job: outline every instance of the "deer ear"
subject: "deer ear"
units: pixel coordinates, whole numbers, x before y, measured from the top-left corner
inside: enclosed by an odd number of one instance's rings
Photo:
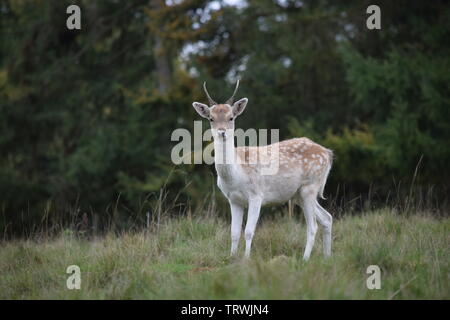
[[[248,101],[248,99],[246,98],[242,98],[233,104],[233,115],[236,117],[241,114],[244,110]]]
[[[196,102],[193,102],[193,106],[199,115],[205,118],[207,118],[209,119],[210,114],[210,110],[208,106],[204,104]]]

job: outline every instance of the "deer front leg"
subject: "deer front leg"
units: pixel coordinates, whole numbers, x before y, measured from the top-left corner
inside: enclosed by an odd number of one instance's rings
[[[231,214],[232,218],[231,225],[231,254],[232,256],[236,254],[241,233],[243,217],[243,213],[244,209],[243,207],[237,204],[230,202]]]
[[[247,258],[249,258],[250,254],[252,241],[257,223],[259,218],[262,200],[258,198],[255,199],[252,199],[249,201],[247,222],[245,230],[245,237],[246,241],[245,256]]]

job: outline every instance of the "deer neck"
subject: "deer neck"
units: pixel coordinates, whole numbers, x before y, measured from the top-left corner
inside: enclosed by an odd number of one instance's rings
[[[214,139],[215,165],[217,173],[223,180],[228,181],[233,180],[238,172],[239,169],[236,160],[235,150],[234,143],[234,139],[235,138],[231,137],[225,140],[221,139]]]

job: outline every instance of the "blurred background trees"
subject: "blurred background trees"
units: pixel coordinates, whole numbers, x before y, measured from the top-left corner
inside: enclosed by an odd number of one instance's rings
[[[177,143],[170,141],[171,131],[181,127],[193,131],[193,120],[199,120],[191,106],[192,101],[206,101],[200,86],[205,79],[215,99],[221,101],[229,96],[237,78],[241,79],[240,97],[249,97],[249,106],[236,125],[242,128],[279,128],[282,139],[298,136],[307,136],[334,150],[336,158],[326,193],[341,210],[395,202],[400,197],[412,198],[411,184],[414,180],[415,195],[442,208],[448,205],[450,150],[448,146],[450,135],[450,8],[445,1],[378,1],[382,15],[382,30],[367,30],[366,25],[368,1],[258,0],[213,1],[191,0],[77,1],[3,0],[0,4],[0,227],[4,234],[20,235],[49,220],[68,221],[80,213],[125,227],[145,222],[147,211],[154,215],[162,198],[172,204],[166,213],[176,215],[213,205],[217,213],[226,212],[223,200],[215,186],[213,165],[172,165],[170,158],[171,148]],[[74,2],[81,7],[82,30],[67,30],[66,7]]]

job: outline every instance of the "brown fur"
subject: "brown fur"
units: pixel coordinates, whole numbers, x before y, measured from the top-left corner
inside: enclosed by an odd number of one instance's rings
[[[332,157],[331,151],[315,143],[307,138],[295,138],[277,143],[279,148],[279,166],[281,171],[288,171],[300,167],[307,174],[323,174],[327,168],[331,165]],[[272,153],[272,147],[276,147],[276,143],[271,145],[262,147],[240,147],[236,148],[236,153],[245,170],[252,170],[256,165],[256,163],[261,162],[267,163]],[[262,154],[258,155],[258,148],[265,148]]]

